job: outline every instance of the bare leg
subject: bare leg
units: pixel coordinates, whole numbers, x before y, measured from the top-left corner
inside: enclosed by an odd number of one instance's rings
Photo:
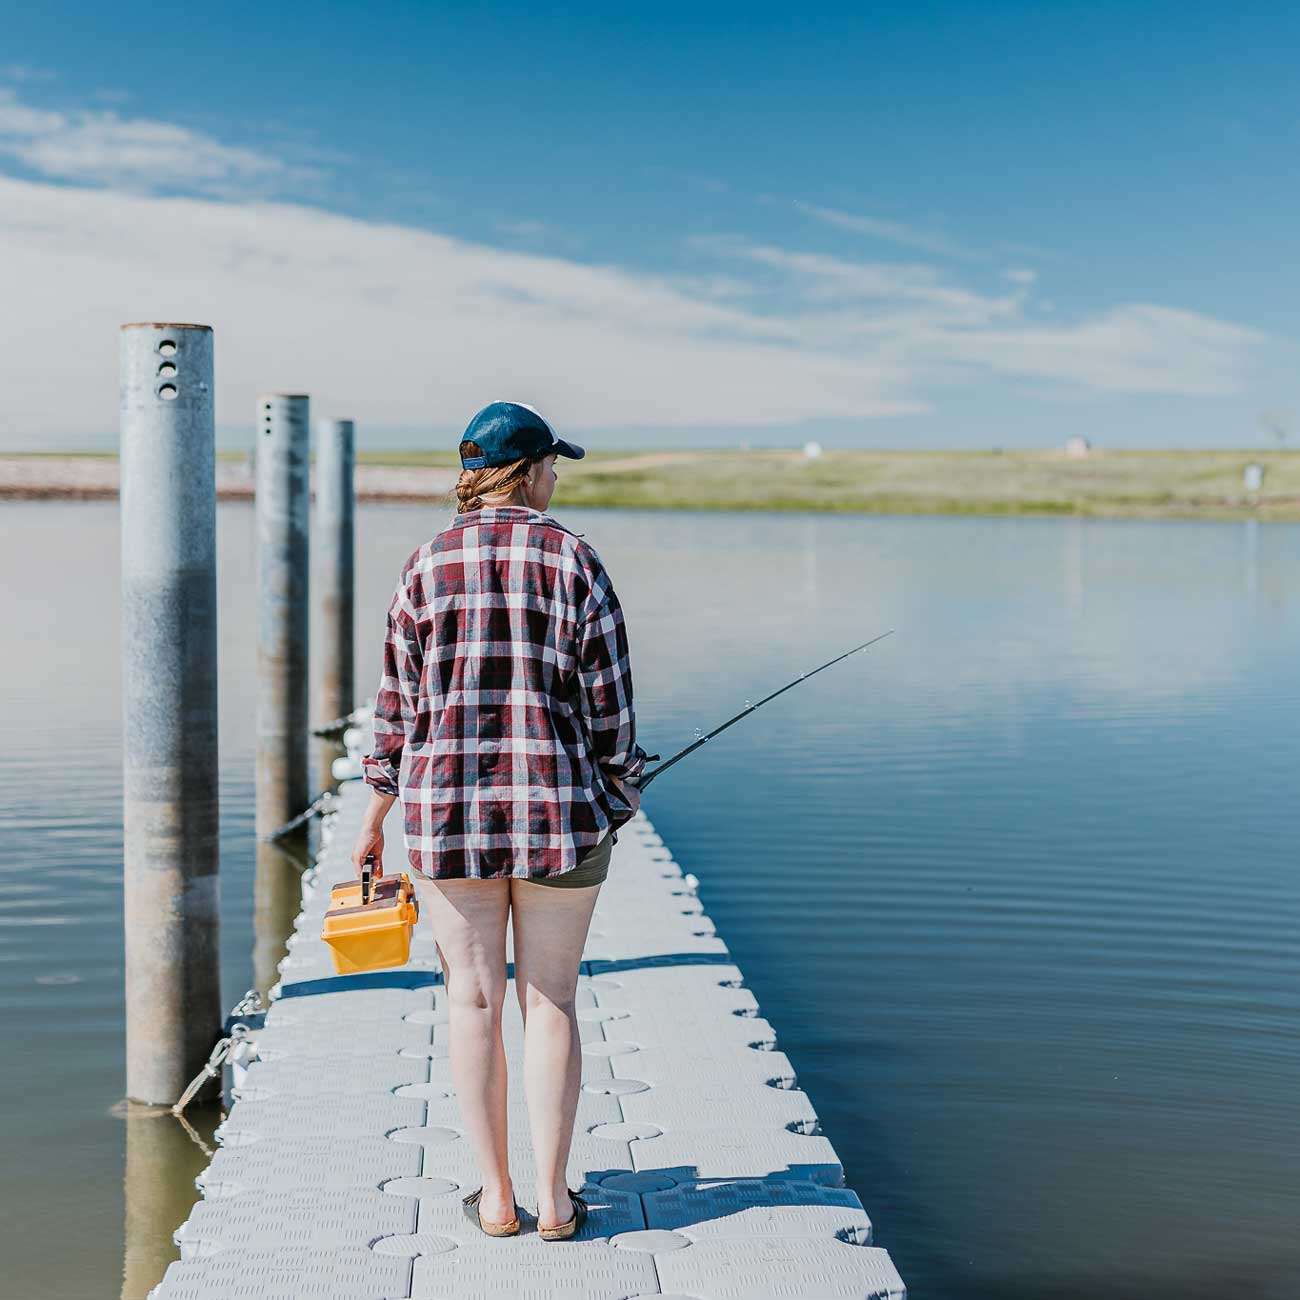
[[[429,913],[444,972],[445,994],[449,1008],[449,1044],[452,1077],[463,1122],[484,1182],[479,1212],[485,1221],[505,1223],[514,1216],[514,1194],[508,1166],[507,1075],[502,1032],[502,1013],[506,984],[505,938],[510,898],[510,880],[416,880],[422,907]]]
[[[575,995],[583,948],[600,887],[554,888],[515,878],[511,881],[516,985],[525,1024],[524,1083],[537,1172],[538,1223],[547,1228],[567,1221],[574,1213],[567,1187],[567,1166],[581,1079],[581,1052],[575,1012]]]

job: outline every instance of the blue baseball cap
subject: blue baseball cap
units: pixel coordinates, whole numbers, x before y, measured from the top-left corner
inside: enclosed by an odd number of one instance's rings
[[[583,448],[559,438],[546,420],[533,407],[511,401],[496,401],[483,408],[472,418],[463,435],[462,441],[473,441],[482,449],[483,455],[466,457],[462,454],[462,467],[468,470],[507,464],[526,457],[540,457],[552,453],[578,460],[586,456]]]

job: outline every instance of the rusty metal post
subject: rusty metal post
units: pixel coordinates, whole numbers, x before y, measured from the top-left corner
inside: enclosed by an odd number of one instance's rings
[[[322,420],[317,424],[315,525],[316,536],[319,667],[317,691],[317,722],[320,726],[350,713],[355,706],[353,633],[354,615],[354,428],[352,420]],[[323,739],[319,745],[318,790],[335,787],[331,764],[345,751],[336,740]]]
[[[312,799],[308,783],[309,699],[309,532],[310,453],[309,402],[308,396],[273,394],[258,398],[255,502],[258,548],[260,629],[258,659],[255,827],[259,836],[268,835],[302,812]]]
[[[146,323],[122,326],[120,338],[120,515],[124,772],[124,876],[127,1096],[142,1103],[173,1104],[205,1062],[222,1025],[219,982],[219,879],[215,445],[212,333],[208,326]]]

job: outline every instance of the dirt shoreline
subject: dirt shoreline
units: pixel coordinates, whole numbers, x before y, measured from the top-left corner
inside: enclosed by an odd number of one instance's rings
[[[29,457],[0,457],[0,500],[115,500],[119,495],[119,462],[115,457],[37,456]],[[444,500],[452,490],[457,476],[450,470],[425,467],[399,467],[358,464],[354,469],[357,500],[373,502],[428,502]],[[245,462],[216,462],[216,493],[219,500],[252,500],[254,493],[253,474]]]
[[[560,506],[625,509],[1107,518],[1300,521],[1300,451],[1107,451],[1076,459],[1052,451],[984,452],[832,451],[813,458],[787,449],[748,450],[698,450],[594,456],[578,471],[561,473]],[[119,465],[117,456],[0,454],[0,500],[100,500],[118,497]],[[397,453],[373,453],[354,467],[358,501],[454,506],[455,464],[402,459]],[[218,499],[250,501],[254,494],[253,470],[246,456],[223,456],[215,463]],[[1252,495],[1243,486],[1244,467],[1254,461],[1262,467],[1265,489]]]

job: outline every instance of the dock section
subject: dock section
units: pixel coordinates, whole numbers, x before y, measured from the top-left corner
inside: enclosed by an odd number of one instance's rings
[[[323,851],[303,881],[303,904],[251,1067],[218,1134],[222,1146],[199,1181],[203,1197],[176,1235],[180,1253],[151,1300],[286,1300],[291,1297],[373,1300],[614,1300],[659,1296],[688,1300],[837,1300],[841,1297],[901,1300],[906,1290],[886,1251],[872,1245],[872,1226],[786,1055],[684,875],[644,814],[622,829],[593,919],[578,989],[583,1081],[568,1168],[592,1209],[580,1239],[544,1242],[527,1213],[518,1238],[488,1239],[462,1217],[461,1198],[481,1183],[461,1127],[446,1045],[447,1010],[433,937],[423,917],[407,968],[338,978],[319,934],[332,883],[353,877],[349,854],[369,792],[361,781],[348,781],[322,835]],[[516,1195],[527,1211],[535,1176],[519,1067],[524,1033],[512,979],[506,997],[504,1034],[510,1066],[509,1143]]]

